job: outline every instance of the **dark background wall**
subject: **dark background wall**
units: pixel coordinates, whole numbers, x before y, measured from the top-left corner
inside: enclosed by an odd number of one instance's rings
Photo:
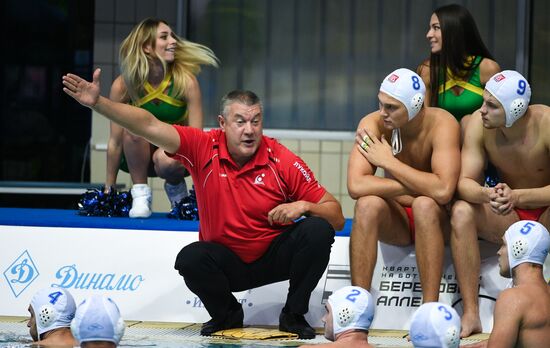
[[[417,0],[97,0],[3,0],[0,17],[5,35],[0,71],[0,180],[89,182],[89,145],[93,133],[90,111],[76,104],[62,93],[60,80],[63,73],[71,71],[90,77],[93,66],[103,67],[102,92],[107,96],[110,84],[118,72],[118,45],[134,25],[148,15],[166,19],[180,35],[211,47],[221,60],[220,69],[205,69],[199,77],[207,126],[214,126],[220,97],[232,88],[254,89],[264,99],[267,128],[352,131],[361,117],[376,108],[376,94],[381,78],[390,71],[402,66],[414,69],[429,54],[425,35],[432,9],[453,1]],[[464,0],[456,2],[467,6],[475,17],[483,38],[503,68],[518,69],[518,52],[526,62],[526,72],[533,86],[533,102],[550,104],[550,67],[550,3],[544,0]],[[96,130],[103,142],[108,134],[108,124],[102,123]],[[519,18],[518,9],[527,9],[526,22]]]
[[[0,83],[0,180],[49,181],[89,181],[89,170],[85,169],[87,146],[91,131],[90,112],[69,100],[61,90],[61,75],[69,70],[88,75],[92,66],[94,13],[94,1],[3,0],[0,18],[4,33]]]

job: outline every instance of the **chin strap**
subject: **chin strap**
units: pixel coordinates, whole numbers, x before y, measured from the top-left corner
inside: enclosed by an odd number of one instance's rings
[[[400,129],[401,128],[397,128],[392,130],[392,140],[391,138],[392,144],[392,152],[394,156],[398,154],[402,151],[402,143]]]

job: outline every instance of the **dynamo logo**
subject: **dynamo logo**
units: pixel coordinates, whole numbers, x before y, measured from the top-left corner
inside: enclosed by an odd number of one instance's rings
[[[39,272],[30,255],[26,249],[3,273],[13,293],[16,298],[39,276]]]
[[[64,288],[104,290],[113,291],[136,291],[145,279],[141,274],[135,275],[130,274],[100,273],[80,272],[75,265],[67,265],[58,269],[55,276],[59,281],[59,283],[52,283],[50,287],[57,288]]]

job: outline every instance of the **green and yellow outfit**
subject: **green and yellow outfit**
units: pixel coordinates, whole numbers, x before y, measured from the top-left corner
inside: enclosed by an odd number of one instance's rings
[[[173,95],[173,80],[171,74],[167,74],[161,83],[155,88],[147,81],[144,86],[145,95],[131,105],[142,108],[152,113],[157,119],[170,124],[175,124],[188,125],[188,111],[187,104],[185,100],[175,98]],[[121,160],[120,169],[128,173],[127,163],[123,154]],[[148,171],[148,176],[153,177],[157,176],[152,165],[151,165]]]
[[[438,100],[438,106],[448,111],[459,121],[466,115],[471,114],[475,111],[480,108],[483,102],[483,94],[484,88],[481,83],[480,78],[480,63],[483,57],[470,57],[469,61],[476,66],[471,75],[468,81],[465,81],[455,78],[448,69],[449,80],[444,83],[442,77],[440,80]],[[485,171],[485,186],[494,186],[499,182],[498,173],[495,167],[489,162]],[[452,90],[453,86],[458,86],[464,89],[460,95],[455,95]]]
[[[471,57],[472,64],[477,67],[473,71],[468,81],[461,80],[453,76],[449,69],[447,73],[448,79],[445,83],[443,77],[441,77],[439,83],[438,106],[450,112],[459,121],[466,115],[471,114],[475,111],[480,108],[483,102],[483,94],[484,88],[481,83],[480,78],[480,67],[479,65],[483,57]],[[457,95],[454,94],[452,88],[456,86],[463,88],[462,94]]]

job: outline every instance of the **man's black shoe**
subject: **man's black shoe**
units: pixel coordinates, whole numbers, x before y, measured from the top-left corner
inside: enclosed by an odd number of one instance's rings
[[[293,333],[298,334],[300,339],[311,339],[315,338],[316,334],[314,329],[308,324],[303,315],[295,314],[287,312],[283,310],[280,315],[279,322],[279,330],[281,331]]]
[[[217,331],[235,328],[243,328],[243,323],[244,315],[243,310],[240,305],[236,310],[229,312],[226,317],[222,320],[218,320],[212,319],[202,325],[200,333],[203,336],[210,336]]]

